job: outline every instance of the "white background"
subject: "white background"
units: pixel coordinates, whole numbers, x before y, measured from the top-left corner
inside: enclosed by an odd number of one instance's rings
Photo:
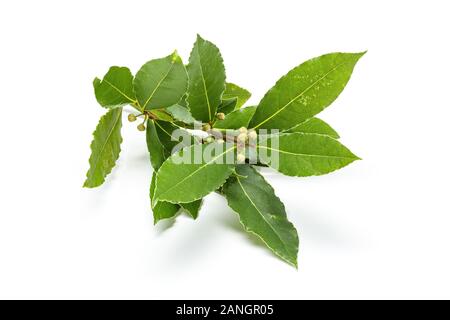
[[[450,298],[450,277],[449,130],[450,50],[448,36],[450,26],[448,1],[219,1],[15,1],[0,2],[0,90],[2,115],[0,119],[0,298],[345,298]],[[325,53],[338,51],[355,52],[369,50],[356,67],[352,78],[342,95],[321,116],[341,134],[342,142],[364,159],[330,175],[304,179],[272,175],[266,176],[286,205],[289,217],[299,230],[301,241],[298,271],[280,260],[253,238],[242,232],[237,217],[218,195],[209,195],[197,222],[181,215],[173,225],[166,223],[153,227],[148,197],[151,172],[143,134],[124,121],[122,153],[119,163],[103,187],[93,190],[81,189],[87,168],[91,134],[104,110],[96,104],[91,83],[95,76],[102,76],[112,64],[128,66],[135,72],[148,59],[165,56],[177,48],[186,61],[197,33],[214,42],[221,49],[227,68],[227,79],[253,91],[252,103],[256,103],[281,75],[305,60]]]

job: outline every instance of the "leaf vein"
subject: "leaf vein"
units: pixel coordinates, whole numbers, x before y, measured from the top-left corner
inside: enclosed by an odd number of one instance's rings
[[[131,101],[129,102],[135,102],[137,101],[131,98],[127,95],[114,85],[107,80],[105,78],[103,81],[105,82],[114,89],[120,94],[126,98],[127,99]]]
[[[202,82],[205,94],[208,110],[208,117],[210,121],[212,120],[211,109],[210,101],[209,100],[208,91],[206,85],[206,83],[203,70],[200,54],[197,46],[197,53],[199,61],[199,64]]]
[[[347,159],[355,159],[355,157],[338,156],[328,155],[308,154],[301,153],[297,153],[286,151],[279,149],[272,148],[264,146],[258,146],[258,148],[261,148],[269,150],[274,151],[285,154],[300,156],[316,157],[321,158],[328,158]]]
[[[163,193],[157,198],[159,198],[164,194],[168,192],[177,187],[188,179],[190,178],[201,170],[203,169],[221,157],[229,152],[234,150],[236,147],[237,146],[233,146],[233,147],[229,149],[212,159],[208,162],[203,165],[181,180],[171,187],[169,188]]]
[[[152,98],[163,82],[167,77],[172,69],[174,65],[173,62],[170,67],[166,73],[160,80],[157,84],[156,86],[149,97],[146,101],[143,107],[144,110]]]
[[[278,238],[281,242],[286,251],[289,252],[289,250],[286,246],[280,235],[278,233],[273,227],[271,223],[269,223],[264,215],[256,205],[252,199],[246,191],[240,180],[239,176],[236,176],[238,182],[241,188],[245,195],[249,200],[252,205],[257,211],[261,216],[263,219],[270,227],[274,232]]]
[[[101,149],[96,158],[93,162],[94,163],[94,167],[92,169],[92,174],[94,174],[98,165],[100,156],[103,154],[104,150],[110,139],[112,134],[116,128],[122,114],[122,112],[119,112],[116,120],[115,120],[114,124],[109,132],[104,144],[103,144]]]
[[[309,86],[303,91],[298,95],[292,99],[286,104],[281,108],[279,109],[273,114],[263,121],[258,124],[253,128],[255,129],[259,127],[265,123],[269,121],[285,109],[291,104],[294,102],[306,93],[321,81],[324,79],[338,68],[347,63],[348,63],[348,60],[337,65],[327,72],[321,77]]]

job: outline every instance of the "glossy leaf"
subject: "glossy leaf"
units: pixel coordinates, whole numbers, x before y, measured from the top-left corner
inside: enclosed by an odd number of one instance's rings
[[[190,111],[194,118],[203,122],[210,122],[214,119],[217,109],[221,102],[221,98],[225,88],[225,70],[222,57],[218,48],[212,43],[197,36],[197,39],[191,52],[187,69],[189,77],[189,86],[187,100]]]
[[[112,66],[102,80],[95,78],[93,83],[96,99],[101,106],[108,108],[116,108],[128,104],[133,104],[136,100],[133,88],[133,76],[130,70],[125,67],[120,67]]]
[[[247,127],[257,107],[246,107],[232,112],[226,115],[225,119],[216,121],[213,128],[224,129],[238,129],[242,127]]]
[[[164,58],[152,60],[143,65],[136,75],[133,84],[137,99],[142,110],[162,109],[173,105],[179,102],[186,92],[188,84],[188,80],[186,71],[181,59],[175,51],[174,53]]]
[[[321,134],[329,136],[335,139],[339,139],[340,137],[338,133],[328,124],[324,121],[318,118],[312,118],[293,128],[288,130],[287,132],[292,133],[296,132],[303,133],[310,133]]]
[[[160,121],[154,121],[156,130],[160,141],[164,147],[165,151],[165,156],[168,157],[172,154],[178,151],[184,147],[189,146],[198,142],[196,138],[188,133],[187,131],[179,128],[179,127],[172,123]]]
[[[241,224],[244,226],[245,230],[256,235],[277,255],[289,263],[297,267],[297,255],[299,243],[297,232],[294,226],[288,221],[283,203],[280,200],[275,194],[273,189],[256,170],[249,165],[238,165],[236,168],[237,175],[230,178],[228,182],[224,185],[223,190],[229,205],[239,216]]]
[[[183,149],[166,160],[157,173],[157,178],[155,196],[156,200],[168,201],[174,203],[183,203],[195,201],[218,189],[226,180],[233,171],[235,165],[231,164],[226,164],[226,160],[227,155],[234,152],[236,148],[233,144],[217,144],[213,143],[208,145],[194,145]],[[209,158],[204,157],[205,154],[210,155]]]
[[[222,100],[221,104],[219,106],[217,111],[222,113],[226,114],[230,113],[236,109],[237,101],[238,101],[237,98],[231,98],[233,99],[226,100]]]
[[[162,201],[155,201],[153,196],[155,187],[156,173],[157,171],[166,159],[168,152],[166,152],[165,148],[159,137],[155,123],[157,121],[148,120],[147,125],[147,144],[150,155],[151,162],[155,172],[152,178],[150,189],[150,196],[154,219],[154,224],[163,219],[167,219],[175,217],[179,211],[181,207],[180,205]],[[202,200],[201,199],[194,202],[183,204],[183,208],[195,219],[198,214]]]
[[[236,85],[232,83],[226,83],[226,88],[224,93],[222,97],[222,100],[238,99],[237,100],[235,108],[238,109],[242,107],[245,103],[251,96],[251,93],[247,90]]]
[[[91,144],[91,155],[89,161],[90,167],[87,173],[87,178],[84,183],[84,187],[91,188],[98,187],[105,181],[105,177],[110,173],[118,158],[121,150],[120,146],[122,142],[121,130],[122,124],[122,108],[117,108],[108,111],[100,120],[93,134],[94,138]]]
[[[179,104],[171,106],[167,108],[167,110],[173,117],[173,118],[186,124],[192,124],[196,122],[196,121],[192,116],[188,108],[185,107]]]
[[[159,121],[169,122],[173,122],[174,120],[174,119],[171,115],[171,114],[162,109],[156,109],[151,111],[151,114],[156,117]]]
[[[349,80],[355,65],[364,53],[331,53],[310,60],[293,69],[279,80],[272,89],[269,90],[261,101],[253,118],[250,123],[250,127],[262,129],[277,129],[284,130],[289,129],[303,122],[317,114],[330,105],[338,96],[342,91]]]
[[[272,167],[282,173],[289,176],[310,176],[326,174],[346,166],[359,158],[355,155],[338,141],[328,136],[315,134],[291,133],[277,136],[272,136],[263,141],[259,141],[258,150],[259,161]]]
[[[154,202],[154,194],[156,177],[156,173],[153,173],[152,180],[150,188],[150,196],[152,208],[154,219],[154,224],[158,223],[161,220],[174,218],[178,213],[181,208],[180,205],[162,201]]]
[[[147,123],[146,133],[146,137],[147,147],[150,154],[151,163],[155,171],[157,171],[166,159],[166,151],[163,144],[160,140],[158,133],[156,129],[155,121],[151,120],[148,120]]]
[[[201,207],[203,203],[203,199],[201,199],[188,203],[182,203],[180,204],[183,209],[194,219],[197,219]]]

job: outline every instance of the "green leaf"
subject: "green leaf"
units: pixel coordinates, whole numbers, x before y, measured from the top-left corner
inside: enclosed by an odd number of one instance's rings
[[[272,167],[282,173],[289,176],[310,176],[326,174],[346,166],[359,158],[355,155],[338,141],[328,136],[315,134],[290,133],[276,136],[270,136],[266,140],[260,141],[257,147],[259,161]]]
[[[172,122],[174,121],[173,117],[168,113],[165,110],[161,109],[154,109],[156,110],[152,110],[151,112],[159,121]]]
[[[251,93],[247,90],[236,85],[237,84],[230,83],[226,83],[226,88],[224,94],[223,92],[222,100],[237,99],[237,102],[235,108],[238,109],[242,107],[245,103],[251,96]]]
[[[147,121],[146,135],[146,139],[148,150],[150,154],[151,163],[155,171],[157,171],[166,159],[166,151],[163,144],[161,142],[156,129],[155,123],[152,119]]]
[[[102,80],[95,78],[93,83],[95,92],[96,99],[101,106],[108,108],[116,108],[128,104],[133,104],[136,100],[133,88],[133,76],[129,69],[125,67],[120,67],[112,66]]]
[[[235,164],[226,164],[227,157],[231,152],[234,157],[235,145],[226,143],[222,144],[213,143],[206,145],[194,145],[183,149],[166,160],[157,173],[157,178],[155,194],[155,199],[175,203],[183,203],[195,201],[218,189],[223,184],[233,171]],[[208,159],[202,155],[209,155]]]
[[[179,142],[172,139],[172,135],[175,130],[179,129],[178,127],[171,123],[159,121],[154,121],[155,127],[160,141],[164,147],[165,151],[166,158],[170,156],[172,154],[172,150],[176,147]]]
[[[189,109],[179,104],[178,104],[171,106],[166,109],[175,119],[182,122],[186,124],[192,124],[196,122],[196,120],[194,119],[189,111]]]
[[[180,205],[162,201],[154,201],[154,191],[155,187],[156,173],[166,159],[168,153],[165,149],[159,138],[155,123],[157,121],[149,120],[147,122],[147,144],[152,165],[155,171],[153,175],[150,190],[150,194],[151,204],[153,209],[154,221],[155,224],[162,219],[167,219],[175,217],[179,211],[181,207]],[[198,214],[202,201],[201,199],[191,203],[185,203],[182,207],[195,219]]]
[[[237,175],[229,179],[224,186],[223,191],[231,208],[238,213],[241,223],[247,231],[256,235],[277,255],[289,263],[297,267],[297,257],[299,242],[297,232],[294,226],[288,221],[283,203],[280,200],[275,194],[273,189],[255,169],[248,165],[239,165],[235,167]]]
[[[121,150],[120,147],[122,140],[121,132],[122,122],[122,108],[116,108],[108,111],[100,120],[93,134],[94,138],[90,146],[92,151],[89,161],[90,167],[87,173],[87,178],[84,183],[84,187],[89,188],[99,187],[105,181],[105,177],[110,173],[118,158]]]
[[[180,204],[183,209],[194,219],[197,219],[201,207],[203,203],[203,199],[201,199],[188,203],[184,203]]]
[[[226,114],[227,114],[235,110],[236,109],[237,101],[238,101],[237,98],[233,98],[233,99],[226,100],[222,100],[222,101],[218,108],[218,112],[220,112]]]
[[[153,201],[154,195],[156,176],[155,172],[152,177],[152,181],[150,187],[150,196],[152,208],[154,219],[154,224],[157,224],[161,220],[166,219],[170,219],[175,217],[181,208],[180,205],[162,201],[156,203]]]
[[[136,75],[133,83],[137,99],[142,110],[162,109],[178,103],[186,92],[188,84],[188,80],[186,71],[181,59],[175,51],[174,53],[164,58],[152,60],[143,65]]]
[[[198,143],[195,137],[191,135],[185,130],[179,128],[179,127],[172,123],[160,121],[154,121],[155,127],[160,141],[164,147],[165,151],[165,156],[168,157],[173,153],[187,146]],[[175,130],[178,130],[176,136],[174,133]]]
[[[322,120],[318,118],[312,118],[289,130],[286,132],[292,133],[296,132],[303,133],[311,133],[327,135],[335,139],[339,139],[340,137],[338,133],[328,124]]]
[[[217,109],[221,102],[221,97],[225,89],[225,70],[222,57],[218,48],[210,42],[203,39],[198,34],[197,39],[191,52],[187,69],[189,77],[189,84],[187,100],[189,108],[194,118],[203,122],[210,122],[214,120]]]
[[[187,109],[188,109],[188,105],[186,100],[187,98],[187,92],[178,103],[178,105],[179,105]]]
[[[349,80],[355,65],[364,53],[331,53],[310,60],[293,69],[279,80],[272,89],[269,90],[261,101],[253,118],[250,123],[250,127],[262,129],[277,129],[284,130],[289,129],[303,122],[317,114],[330,105],[338,96],[342,91]]]
[[[247,127],[253,115],[256,110],[256,107],[248,107],[236,110],[227,115],[224,120],[220,120],[216,121],[213,127],[220,129],[238,129],[242,127]]]

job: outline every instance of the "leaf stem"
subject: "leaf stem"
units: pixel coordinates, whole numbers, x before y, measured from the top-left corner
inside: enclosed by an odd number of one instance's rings
[[[241,175],[236,172],[236,169],[233,170],[233,175],[237,177],[245,179],[249,177],[247,176]]]

